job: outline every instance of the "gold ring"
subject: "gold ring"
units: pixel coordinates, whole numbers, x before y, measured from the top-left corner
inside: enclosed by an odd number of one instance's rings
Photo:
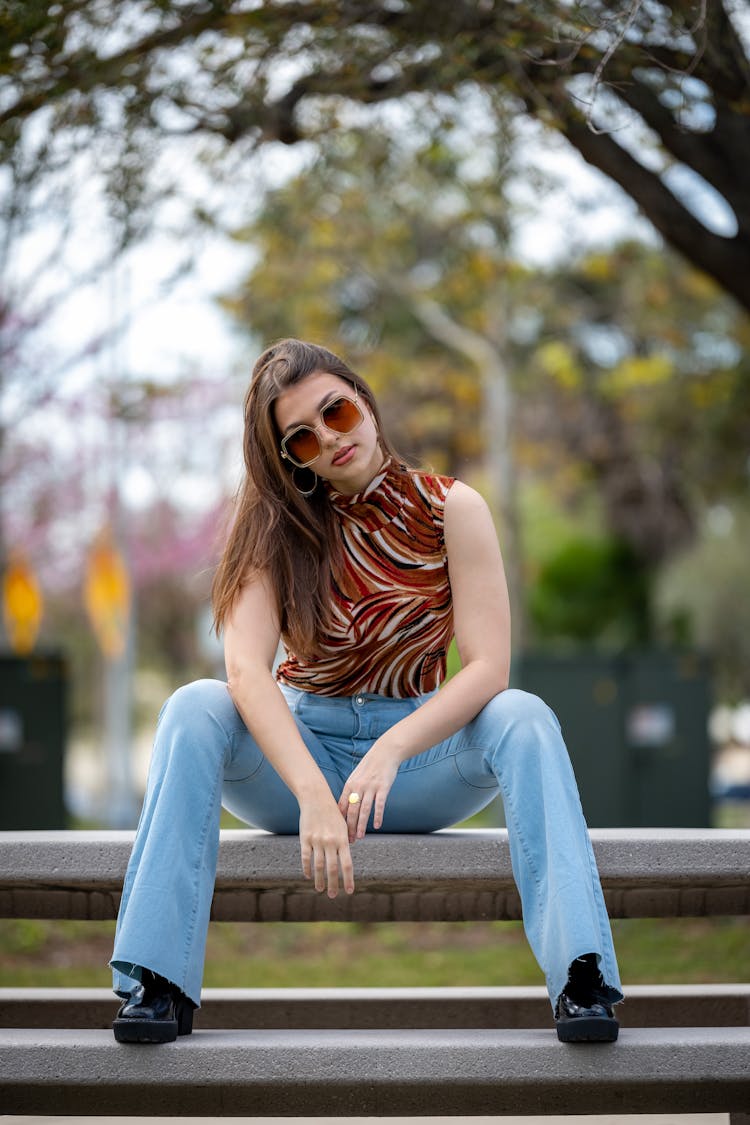
[[[360,802],[360,796],[357,792],[352,792],[349,796],[348,801],[350,805],[354,805]]]

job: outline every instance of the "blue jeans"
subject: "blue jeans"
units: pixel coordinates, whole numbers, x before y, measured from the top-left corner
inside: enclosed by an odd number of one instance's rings
[[[600,883],[571,765],[556,716],[539,697],[510,688],[494,697],[468,725],[445,741],[403,762],[390,792],[381,831],[388,833],[425,833],[455,824],[486,806],[499,791],[504,804],[513,872],[521,896],[526,937],[545,976],[552,1005],[566,984],[570,962],[586,953],[595,952],[612,1002],[622,999],[617,963]],[[174,982],[195,1004],[199,1003],[208,923],[217,863],[221,804],[251,826],[284,835],[298,832],[298,802],[259,749],[221,681],[203,680],[182,687],[168,700],[160,714],[144,804],[124,884],[112,960],[115,992],[125,996],[134,990],[143,966]],[[425,701],[363,694],[352,697],[323,697],[284,686],[282,690],[302,736],[338,800],[346,778],[376,738]]]

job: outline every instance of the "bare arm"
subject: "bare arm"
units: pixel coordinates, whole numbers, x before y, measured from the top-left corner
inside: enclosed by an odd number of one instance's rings
[[[510,621],[509,600],[499,544],[488,506],[477,492],[457,480],[447,496],[445,511],[445,537],[454,610],[455,636],[463,668],[417,710],[393,726],[370,750],[346,782],[338,806],[348,818],[350,840],[364,835],[371,808],[375,805],[374,828],[380,827],[387,794],[400,762],[442,741],[471,721],[491,698],[508,686],[510,663]],[[362,800],[354,809],[348,805],[348,793],[354,790],[360,793]]]
[[[327,883],[329,897],[335,897],[338,889],[340,865],[345,890],[351,894],[354,888],[353,871],[345,823],[322,773],[302,740],[288,706],[273,677],[272,667],[280,636],[279,624],[270,583],[261,575],[245,585],[225,625],[224,643],[229,692],[244,722],[265,756],[298,800],[300,807],[300,842],[303,871],[307,878],[314,876],[316,890],[323,891]]]

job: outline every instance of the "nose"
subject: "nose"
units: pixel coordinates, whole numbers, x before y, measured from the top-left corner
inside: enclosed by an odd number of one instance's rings
[[[336,444],[338,439],[341,435],[327,428],[323,423],[319,423],[315,428],[318,439],[322,446],[332,447]]]

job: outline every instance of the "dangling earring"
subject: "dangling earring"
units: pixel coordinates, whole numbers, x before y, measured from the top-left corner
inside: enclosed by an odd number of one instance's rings
[[[301,496],[306,498],[310,496],[315,492],[318,482],[318,475],[310,468],[300,470],[300,467],[295,467],[292,472],[292,479],[294,486]],[[307,489],[300,487],[295,475],[300,471],[311,473],[313,480],[312,486]]]

